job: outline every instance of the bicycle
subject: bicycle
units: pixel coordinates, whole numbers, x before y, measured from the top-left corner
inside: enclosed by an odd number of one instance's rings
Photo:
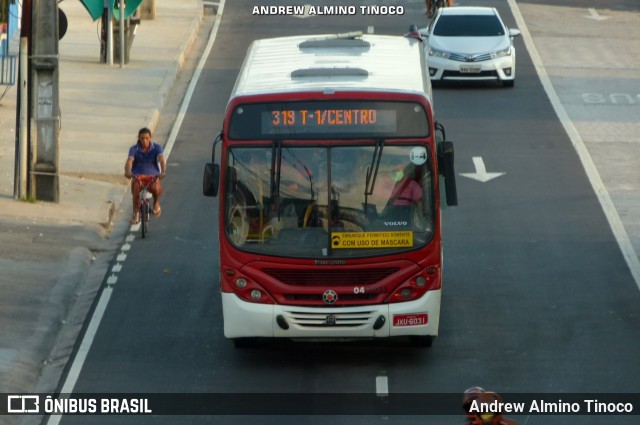
[[[153,195],[149,192],[148,187],[156,181],[158,180],[158,176],[154,176],[151,178],[142,178],[142,176],[132,176],[139,184],[141,189],[139,195],[139,205],[138,212],[140,219],[141,237],[145,238],[148,233],[148,225],[151,214],[151,209],[149,199],[153,198]]]
[[[448,1],[446,0],[431,0],[431,6],[427,11],[427,18],[431,20],[436,16],[438,10],[442,8],[444,8],[448,6]]]

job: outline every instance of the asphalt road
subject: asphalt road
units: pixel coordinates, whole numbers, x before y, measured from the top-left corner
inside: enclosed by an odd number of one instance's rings
[[[440,334],[430,350],[376,343],[325,344],[273,343],[251,350],[238,350],[223,337],[220,297],[217,291],[217,199],[202,197],[200,188],[203,164],[207,161],[235,77],[251,39],[309,33],[333,33],[374,27],[376,33],[403,34],[410,23],[423,21],[423,1],[408,2],[402,17],[361,16],[309,18],[250,16],[253,1],[239,0],[227,2],[218,35],[171,153],[162,218],[151,223],[149,239],[132,241],[116,283],[110,285],[111,299],[73,391],[77,393],[274,393],[278,394],[375,393],[377,376],[387,377],[390,393],[459,393],[475,384],[504,393],[640,392],[640,317],[637,312],[640,296],[574,149],[551,107],[521,38],[514,41],[518,52],[517,83],[512,90],[491,84],[445,85],[434,90],[437,117],[456,146],[456,172],[474,172],[473,157],[482,157],[488,171],[507,174],[485,183],[458,176],[459,207],[444,210],[445,276]],[[62,424],[257,423],[461,423],[463,417],[373,416],[192,416],[78,417],[63,417]],[[516,26],[506,1],[464,1],[460,3],[497,6],[508,26]],[[612,422],[597,416],[581,417],[580,423],[637,424],[637,418],[619,417]],[[544,424],[573,424],[576,417],[547,416]],[[540,424],[543,417],[521,417],[519,423]],[[248,396],[245,406],[250,413],[253,401]],[[358,2],[339,1],[326,4],[349,4]]]

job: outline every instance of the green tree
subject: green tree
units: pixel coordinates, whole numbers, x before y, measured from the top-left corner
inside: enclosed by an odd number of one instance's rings
[[[0,26],[1,24],[5,24],[8,22],[9,4],[9,0],[0,0]]]

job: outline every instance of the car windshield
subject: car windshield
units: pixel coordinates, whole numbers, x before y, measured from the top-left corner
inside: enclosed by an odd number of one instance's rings
[[[505,29],[496,15],[443,15],[437,21],[434,28],[433,34],[437,36],[454,37],[480,37],[501,36],[505,36]]]
[[[225,194],[225,233],[229,241],[240,249],[260,254],[301,258],[339,258],[391,254],[424,246],[433,237],[434,217],[433,158],[429,158],[424,145],[398,146],[384,145],[381,141],[373,146],[310,147],[290,146],[286,144],[262,147],[232,147],[228,153]]]

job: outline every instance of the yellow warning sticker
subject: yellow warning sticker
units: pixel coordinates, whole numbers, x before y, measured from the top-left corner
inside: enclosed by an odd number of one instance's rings
[[[413,247],[413,231],[391,231],[389,232],[331,232],[331,242],[332,248],[337,249],[350,248],[348,249],[369,248],[382,248],[405,247]]]

